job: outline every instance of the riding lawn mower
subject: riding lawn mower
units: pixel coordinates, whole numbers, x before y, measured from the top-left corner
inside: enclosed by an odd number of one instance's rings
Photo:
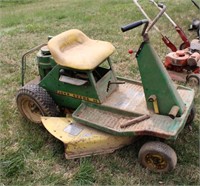
[[[141,77],[141,81],[137,81],[116,76],[111,60],[111,55],[116,48],[109,42],[91,39],[81,31],[76,29],[71,29],[67,31],[50,38],[47,44],[43,44],[30,50],[22,56],[22,86],[17,93],[16,100],[18,108],[23,117],[33,123],[42,124],[51,134],[64,143],[65,149],[65,158],[72,159],[106,153],[110,153],[124,146],[129,145],[143,137],[153,137],[153,140],[146,142],[141,148],[139,152],[138,157],[140,164],[151,171],[160,172],[165,172],[173,170],[177,163],[177,157],[175,151],[166,143],[169,141],[175,141],[184,127],[192,122],[195,116],[194,99],[194,91],[190,88],[179,85],[173,83],[161,61],[150,43],[148,33],[167,8],[163,5],[159,13],[151,23],[146,19],[137,21],[122,27],[121,30],[125,32],[144,25],[142,33],[143,40],[136,54]],[[37,60],[39,76],[25,84],[26,57],[33,52],[38,50]]]

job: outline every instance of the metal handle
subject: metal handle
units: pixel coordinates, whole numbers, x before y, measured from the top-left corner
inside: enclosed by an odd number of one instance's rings
[[[140,20],[129,24],[121,27],[122,32],[125,32],[132,29],[142,25],[142,24],[146,23],[147,25],[148,21],[149,20],[143,19],[145,20]]]
[[[31,53],[32,53],[37,50],[46,45],[48,44],[42,44],[40,45],[35,47],[26,52],[22,57],[21,66],[22,64],[21,71],[21,82],[22,86],[24,86],[24,82],[26,67],[26,56]]]
[[[152,21],[148,15],[146,13],[142,7],[138,2],[138,0],[133,0],[133,1],[135,4],[140,10],[144,16],[148,19],[151,24],[149,26],[148,30],[145,30],[148,32],[153,26],[160,34],[161,32],[157,26],[155,26],[155,24],[157,21],[165,11],[166,10],[166,6],[162,5],[164,6],[160,8],[162,8],[161,12],[157,15],[155,19]]]
[[[162,4],[157,5],[161,8],[162,8],[155,18],[154,19],[150,24],[148,28],[146,29],[146,33],[148,33],[148,32],[155,24],[158,20],[164,13],[166,10],[166,6],[163,4]]]
[[[191,0],[194,5],[200,10],[200,8],[198,4],[193,0]]]
[[[172,24],[175,28],[177,26],[175,22],[170,18],[166,12],[164,12],[164,14]],[[156,3],[154,0],[150,0],[150,2],[154,4],[154,5],[160,9],[160,6],[164,5],[160,3]]]

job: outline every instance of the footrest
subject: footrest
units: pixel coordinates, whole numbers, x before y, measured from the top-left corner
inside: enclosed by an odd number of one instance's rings
[[[97,129],[113,134],[118,135],[129,135],[127,134],[131,132],[126,130],[128,126],[134,125],[134,124],[149,118],[149,116],[147,115],[142,115],[137,113],[129,112],[110,107],[83,102],[72,115],[73,119],[78,122]]]

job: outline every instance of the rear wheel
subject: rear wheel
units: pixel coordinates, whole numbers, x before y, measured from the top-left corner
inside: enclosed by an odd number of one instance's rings
[[[186,85],[192,88],[199,88],[200,84],[200,81],[198,76],[194,75],[188,75],[190,76],[186,77]]]
[[[193,105],[189,115],[186,122],[186,125],[190,125],[193,121],[195,117],[196,113],[196,110],[194,105]]]
[[[179,46],[179,50],[182,50],[187,48],[187,45],[184,43],[183,43]]]
[[[157,172],[167,172],[172,170],[175,168],[177,161],[177,157],[175,152],[171,147],[164,143],[155,141],[151,142],[148,142],[144,144],[141,148],[139,152],[138,158],[141,165],[146,168],[152,171]]]
[[[33,84],[31,84],[23,87],[19,90],[17,95],[16,98],[17,106],[19,110],[23,117],[32,122],[37,124],[41,123],[41,116],[58,116],[59,112],[57,107],[53,100],[47,92],[47,91],[37,85]]]

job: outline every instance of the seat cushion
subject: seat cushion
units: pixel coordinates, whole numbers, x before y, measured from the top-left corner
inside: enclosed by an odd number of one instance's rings
[[[54,37],[48,42],[48,46],[52,56],[56,62],[57,63],[63,66],[64,66],[76,69],[85,70],[89,70],[93,69],[101,63],[113,53],[115,49],[113,45],[110,43],[105,41],[95,40],[91,39],[88,37],[82,32],[81,31],[76,29],[72,29],[72,30],[67,31],[60,34]]]

